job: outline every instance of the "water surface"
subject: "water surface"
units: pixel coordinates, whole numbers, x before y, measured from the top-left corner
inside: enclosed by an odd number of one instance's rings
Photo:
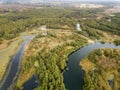
[[[35,36],[25,36],[22,38],[26,39],[24,41],[20,46],[17,52],[16,53],[11,59],[4,74],[3,78],[0,82],[0,90],[6,90],[11,87],[9,86],[12,85],[11,90],[13,90],[14,86],[15,88],[16,81],[18,77],[20,71],[21,63],[24,52],[24,48],[26,47],[27,43],[31,41],[34,37]]]
[[[119,48],[120,50],[120,46],[117,46],[113,44],[106,43],[104,44],[97,42],[98,43],[91,44],[87,46],[85,46],[77,51],[71,54],[69,57],[67,66],[68,70],[66,70],[63,74],[64,79],[64,83],[66,87],[66,89],[71,90],[83,90],[84,80],[83,81],[84,75],[84,71],[81,69],[80,64],[79,66],[81,60],[85,57],[92,51],[95,49],[104,48]]]

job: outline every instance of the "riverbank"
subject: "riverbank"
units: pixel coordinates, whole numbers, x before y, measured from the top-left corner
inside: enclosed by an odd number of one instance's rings
[[[12,55],[14,55],[17,50],[19,46],[22,41],[22,37],[21,39],[20,37],[13,40],[13,41],[4,48],[0,49],[0,69],[1,67],[0,72],[0,80],[1,80],[5,71],[9,61]],[[2,46],[1,45],[1,47],[2,47]]]
[[[85,58],[80,62],[80,66],[82,66],[82,68],[85,72],[84,83],[85,81],[84,90],[92,89],[96,90],[99,89],[112,90],[110,89],[114,90],[118,90],[120,88],[119,84],[120,80],[119,76],[120,70],[120,60],[119,62],[120,58],[120,49],[112,49],[108,48],[110,49],[97,49],[93,51]]]
[[[8,89],[13,90],[15,88],[16,82],[20,72],[22,59],[24,54],[24,48],[26,47],[27,43],[28,43],[35,37],[33,36],[22,36],[22,37],[24,40],[17,51],[14,56],[12,56],[10,60],[8,66],[7,64],[7,68],[2,79],[0,83],[0,90],[7,90]]]
[[[66,48],[62,47],[65,51],[68,49],[72,50],[68,52],[70,52],[70,53],[76,50],[76,49],[73,48],[76,47],[77,47],[77,49],[81,47],[80,45],[79,47],[79,43],[81,39],[81,42],[85,40],[89,41],[86,43],[95,43],[95,40],[92,40],[87,37],[84,36],[78,33],[77,31],[73,30],[64,30],[60,29],[62,30],[55,29],[47,30],[47,34],[46,36],[42,35],[43,32],[39,30],[35,30],[35,29],[32,31],[28,33],[33,34],[37,34],[37,37],[26,47],[25,51],[25,55],[23,59],[22,66],[22,70],[19,77],[17,84],[17,88],[23,87],[22,86],[23,84],[32,77],[33,74],[36,73],[36,68],[34,64],[35,63],[37,63],[34,60],[36,56],[39,52],[43,50],[44,51],[40,53],[46,52],[46,53],[51,51],[52,50],[56,49],[58,46],[62,46],[67,45],[67,47]],[[69,55],[66,55],[64,51],[62,51],[62,53],[63,55],[64,53],[66,57]],[[65,64],[63,64],[62,68],[65,68],[63,67],[67,65]],[[62,60],[65,61],[68,59],[66,58],[66,60]],[[66,62],[62,62],[64,63]],[[31,61],[32,60],[34,61]]]
[[[88,43],[86,39],[81,35],[75,31],[71,30],[51,30],[47,31],[47,36],[42,36],[40,32],[36,37],[29,45],[25,52],[25,56],[23,60],[22,66],[22,70],[19,77],[17,84],[17,88],[19,88],[35,73],[36,73],[40,76],[46,72],[46,70],[42,70],[44,69],[41,67],[46,67],[49,74],[50,75],[54,76],[53,70],[57,72],[54,73],[58,73],[59,76],[57,76],[60,80],[60,84],[58,84],[56,85],[63,85],[58,88],[60,88],[64,87],[63,82],[63,78],[62,73],[66,66],[67,59],[69,54],[74,51],[75,51],[79,48]],[[44,82],[40,80],[45,79],[47,79],[47,77],[39,77],[39,79],[40,83],[43,84],[42,88],[43,86],[44,88]],[[49,68],[52,66],[53,69]],[[57,80],[55,80],[56,83],[57,83]],[[42,59],[40,58],[38,57],[42,57]],[[49,64],[50,66],[50,67],[48,66]],[[54,84],[53,87],[55,87]],[[64,89],[65,88],[61,89],[64,90]],[[46,63],[45,65],[43,64]],[[54,80],[54,78],[52,79]],[[47,85],[46,87],[48,87]],[[42,60],[39,60],[40,59]],[[42,66],[43,65],[45,66]],[[57,70],[54,70],[55,69]],[[39,73],[40,72],[42,73]]]

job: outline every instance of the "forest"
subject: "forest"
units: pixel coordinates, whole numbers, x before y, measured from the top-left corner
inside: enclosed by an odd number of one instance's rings
[[[59,8],[55,8],[51,7],[52,8],[47,8],[35,9],[25,10],[17,12],[11,12],[7,14],[4,14],[0,15],[0,43],[2,43],[2,40],[7,39],[11,39],[16,37],[20,35],[21,32],[29,31],[33,29],[31,28],[38,27],[41,25],[47,25],[48,28],[57,29],[71,29],[75,30],[76,28],[76,23],[78,22],[80,23],[84,33],[85,33],[86,36],[94,37],[98,39],[100,38],[100,36],[96,29],[104,31],[109,32],[116,34],[120,34],[119,22],[120,14],[116,14],[116,16],[112,17],[107,17],[101,20],[97,20],[94,18],[97,12],[103,11],[103,9],[87,9],[89,10],[80,9],[80,10],[72,8],[70,9]],[[106,21],[110,18],[112,19],[112,22],[110,22]],[[6,26],[7,24],[7,28]],[[65,27],[66,26],[68,27]]]
[[[114,17],[108,16],[103,18],[99,20],[96,19],[96,14],[99,12],[103,11],[103,8],[99,9],[79,9],[69,8],[71,9],[65,8],[57,8],[52,7],[48,8],[44,8],[36,9],[25,10],[17,12],[12,12],[5,14],[0,15],[0,44],[5,40],[10,40],[16,37],[20,36],[21,33],[26,32],[30,32],[35,28],[40,28],[40,26],[45,25],[46,25],[48,29],[53,29],[52,33],[47,32],[47,36],[42,36],[41,33],[37,34],[37,35],[31,42],[28,46],[26,51],[25,52],[25,56],[23,60],[21,71],[18,81],[16,85],[16,90],[23,89],[22,85],[25,83],[25,80],[28,80],[33,74],[37,74],[38,78],[39,81],[41,85],[36,88],[35,90],[65,90],[65,86],[63,82],[63,78],[62,74],[66,67],[68,55],[88,43],[85,37],[89,40],[89,38],[93,40],[100,40],[103,35],[101,31],[117,35],[120,35],[120,30],[119,26],[120,18],[120,14],[115,14],[115,16]],[[96,77],[106,77],[105,76],[103,72],[104,72],[108,71],[102,65],[97,62],[99,62],[99,58],[104,59],[109,59],[112,61],[110,62],[115,62],[115,66],[111,67],[110,68],[110,70],[117,68],[116,70],[120,71],[119,62],[117,61],[120,57],[119,52],[119,50],[114,50],[110,49],[102,50],[100,49],[93,52],[89,55],[87,59],[90,60],[93,66],[96,66],[94,71],[92,71],[86,72],[84,90],[88,90],[89,89],[94,90],[98,90],[99,86],[101,90],[105,90],[106,86],[100,86],[99,78]],[[80,23],[82,30],[82,32],[78,32],[76,29],[76,23]],[[120,45],[120,40],[118,39],[114,40],[115,45]],[[102,79],[107,83],[108,86],[108,83],[105,78]],[[58,30],[62,29],[62,31],[58,32],[56,31]],[[115,72],[110,71],[114,74],[109,74],[111,75],[115,74],[113,73]],[[108,21],[108,19],[111,19],[112,21]],[[117,85],[116,87],[118,89],[120,89]],[[94,65],[97,63],[98,65]],[[116,65],[117,62],[117,67]],[[101,69],[98,68],[100,67]]]
[[[21,75],[23,75],[27,72],[29,73],[30,70],[34,68],[35,70],[35,72],[33,73],[37,74],[39,82],[40,82],[40,86],[39,86],[34,90],[66,90],[65,86],[63,82],[63,73],[66,67],[67,63],[68,55],[74,51],[75,51],[81,47],[85,44],[87,43],[86,39],[85,39],[80,36],[76,34],[69,37],[69,38],[74,41],[70,42],[67,42],[61,45],[59,45],[52,49],[48,49],[50,48],[47,46],[46,46],[41,50],[37,52],[35,53],[37,54],[29,55],[31,56],[27,57],[27,61],[23,63],[22,68]],[[32,44],[33,43],[37,45],[33,46],[32,45],[28,48],[31,50],[35,48],[36,50],[40,48],[38,47],[37,46],[38,43],[34,43],[37,41],[41,38],[41,39],[45,37],[41,37],[41,35],[39,35],[33,40]],[[52,39],[54,38],[58,38],[57,37],[57,36],[55,37],[55,34],[53,37],[53,34],[48,34],[46,38],[48,37]],[[22,86],[19,86],[20,82],[20,79],[19,80],[19,81],[16,87],[17,89],[21,88],[22,90]],[[20,76],[20,77],[21,78],[25,76]],[[49,43],[48,41],[47,43]]]
[[[109,49],[97,49],[91,52],[86,58],[82,60],[80,65],[83,66],[83,67],[85,71],[85,75],[84,80],[85,84],[84,86],[84,90],[89,90],[87,89],[94,90],[108,90],[112,89],[115,90],[119,90],[120,88],[119,84],[120,80],[119,76],[120,70],[120,49],[111,49],[107,48]],[[88,69],[87,65],[85,69],[85,66],[82,65],[86,63],[85,62],[88,64],[85,64],[90,66]]]

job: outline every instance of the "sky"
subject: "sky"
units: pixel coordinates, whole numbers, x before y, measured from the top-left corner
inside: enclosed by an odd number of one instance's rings
[[[84,1],[95,1],[93,2],[98,1],[109,1],[107,2],[112,1],[120,1],[120,0],[0,0],[0,2],[22,2],[35,3],[43,1],[50,1],[48,2],[57,1],[63,1],[61,2],[68,1],[79,1],[77,2],[81,1],[83,2]]]

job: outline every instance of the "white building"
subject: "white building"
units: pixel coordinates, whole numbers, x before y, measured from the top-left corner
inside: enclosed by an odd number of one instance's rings
[[[78,31],[82,31],[79,23],[77,23],[76,27]]]
[[[42,27],[41,25],[42,35],[46,36],[47,34],[47,30],[46,25],[43,25]]]
[[[107,20],[110,22],[113,20],[110,18]]]

